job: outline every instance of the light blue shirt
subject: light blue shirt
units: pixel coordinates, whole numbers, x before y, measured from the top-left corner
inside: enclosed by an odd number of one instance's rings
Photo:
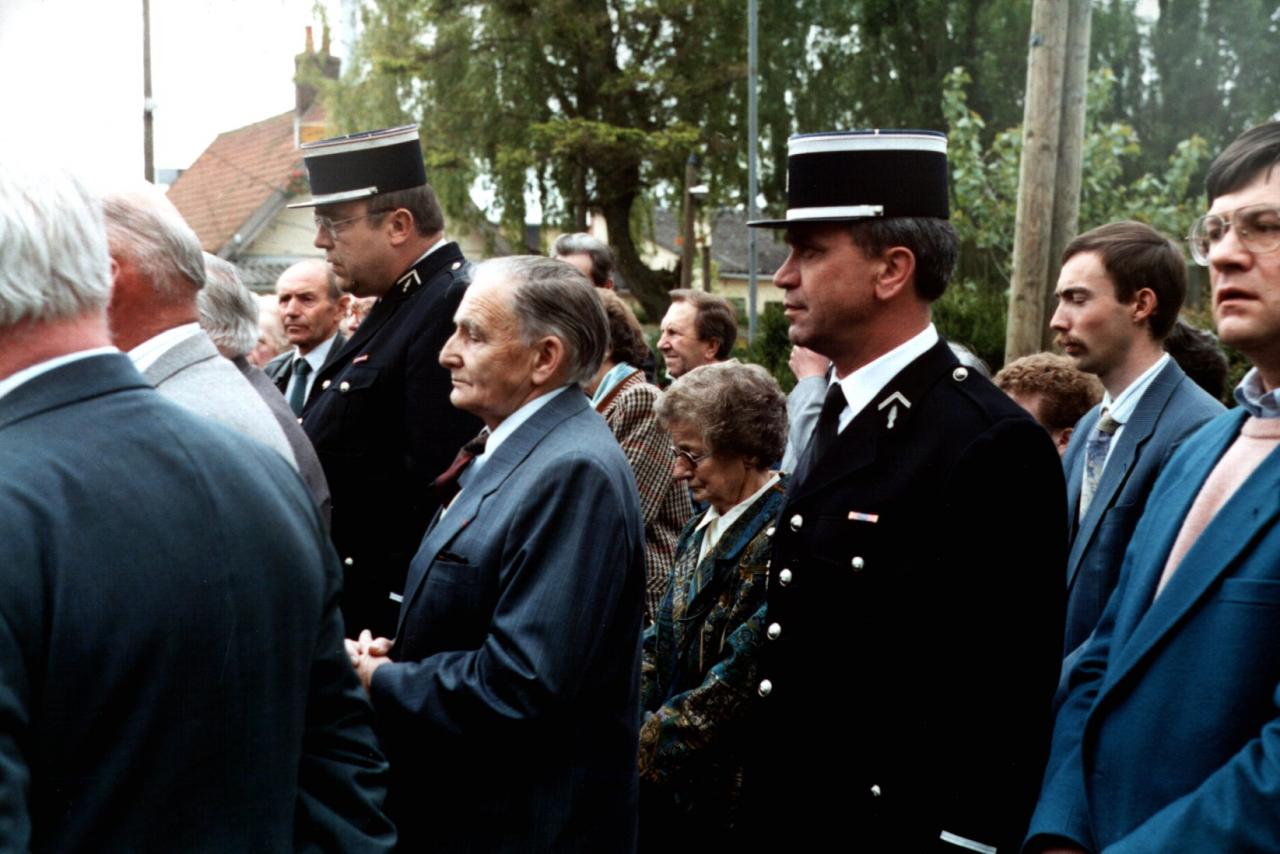
[[[1280,389],[1274,389],[1268,392],[1264,387],[1260,374],[1255,366],[1248,371],[1234,391],[1234,396],[1238,403],[1256,418],[1269,418],[1280,417]]]
[[[581,388],[576,384],[571,384],[528,401],[505,419],[494,429],[487,439],[484,452],[474,458],[459,478],[459,484],[464,488],[503,442],[531,417],[554,397],[567,391],[582,394]]]
[[[1132,416],[1143,396],[1157,375],[1172,358],[1165,352],[1159,359],[1128,386],[1112,401],[1109,393],[1105,391],[1101,406],[1119,426],[1113,434],[1103,464],[1103,471],[1112,453],[1117,446],[1125,425]]]

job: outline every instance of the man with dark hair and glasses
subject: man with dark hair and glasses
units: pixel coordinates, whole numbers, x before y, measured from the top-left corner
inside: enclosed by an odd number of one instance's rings
[[[1096,629],[1068,677],[1069,692],[1057,716],[1052,753],[1027,846],[1027,851],[1280,851],[1280,817],[1275,796],[1280,781],[1280,587],[1280,355],[1280,121],[1245,132],[1214,161],[1206,178],[1210,208],[1189,235],[1193,257],[1209,269],[1215,318],[1221,340],[1246,354],[1254,365],[1234,392],[1240,405],[1210,421],[1180,445],[1156,481],[1128,548],[1122,577]]]
[[[438,504],[427,484],[449,466],[457,449],[480,430],[480,421],[450,405],[451,378],[437,360],[470,277],[470,266],[455,243],[445,239],[443,213],[425,174],[417,129],[410,126],[325,140],[303,146],[313,198],[293,205],[315,207],[316,244],[345,290],[358,298],[378,298],[358,331],[315,369],[302,410],[302,422],[322,463],[333,495],[332,536],[345,568],[344,610],[348,636],[367,628],[380,637],[393,634],[407,567]]]

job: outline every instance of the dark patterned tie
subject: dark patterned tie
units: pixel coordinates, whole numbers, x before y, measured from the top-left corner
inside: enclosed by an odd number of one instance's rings
[[[839,417],[848,404],[841,385],[837,382],[829,386],[815,430],[794,475],[794,483],[803,482],[814,470],[818,461],[827,453],[838,437]]]
[[[476,437],[469,441],[460,449],[451,465],[431,483],[431,489],[436,495],[441,505],[447,506],[461,489],[459,478],[475,457],[483,453],[490,434],[488,428],[484,428]]]
[[[289,397],[289,406],[296,416],[301,416],[307,394],[307,378],[312,369],[306,359],[300,357],[295,360],[293,367],[294,384]]]
[[[1104,408],[1098,421],[1087,439],[1085,451],[1085,466],[1083,476],[1079,515],[1081,519],[1085,516],[1101,477],[1111,441],[1120,424],[1111,417],[1108,409]]]

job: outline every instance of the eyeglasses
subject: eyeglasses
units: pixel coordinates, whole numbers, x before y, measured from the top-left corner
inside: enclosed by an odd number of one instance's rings
[[[671,452],[675,458],[683,459],[691,468],[695,468],[703,461],[713,455],[713,451],[709,451],[700,455],[694,455],[693,453],[679,449],[674,446],[669,446]]]
[[[374,215],[371,211],[363,214],[339,220],[335,220],[323,215],[318,214],[314,216],[314,223],[316,228],[322,230],[332,239],[336,240],[338,232],[338,227]]]
[[[1243,207],[1223,214],[1207,214],[1197,220],[1187,238],[1193,259],[1201,266],[1209,266],[1209,254],[1213,246],[1220,242],[1229,230],[1234,229],[1241,244],[1253,254],[1266,254],[1280,248],[1280,205],[1270,204],[1260,204]]]

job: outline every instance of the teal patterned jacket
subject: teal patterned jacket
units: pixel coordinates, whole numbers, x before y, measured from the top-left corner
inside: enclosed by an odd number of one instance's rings
[[[689,521],[681,535],[669,588],[643,641],[641,700],[645,713],[640,736],[639,763],[641,779],[651,791],[660,791],[668,809],[730,828],[735,824],[743,758],[751,740],[749,717],[758,698],[755,690],[758,649],[765,641],[765,598],[773,525],[784,503],[785,475],[729,527],[706,560],[697,565],[703,532],[695,529],[702,514]]]

